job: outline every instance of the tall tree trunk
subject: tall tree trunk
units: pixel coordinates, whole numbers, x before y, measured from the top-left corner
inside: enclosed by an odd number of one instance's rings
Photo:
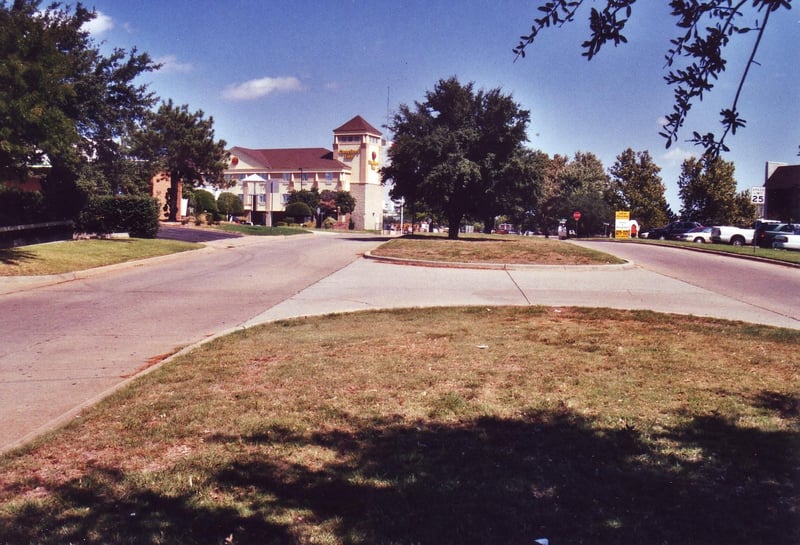
[[[483,234],[491,234],[495,226],[495,215],[484,218],[483,223],[484,224],[483,229]]]
[[[170,184],[168,204],[169,204],[169,222],[176,222],[179,214],[181,203],[179,188],[181,180],[180,175],[176,173],[170,173]]]
[[[448,238],[454,240],[458,238],[461,220],[463,216],[460,215],[448,217]]]

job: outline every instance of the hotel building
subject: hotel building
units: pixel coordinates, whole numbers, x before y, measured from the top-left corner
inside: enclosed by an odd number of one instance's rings
[[[234,147],[229,150],[231,157],[229,167],[223,174],[232,184],[228,191],[238,194],[242,200],[245,211],[253,223],[270,226],[281,220],[289,195],[292,191],[317,189],[320,193],[325,190],[350,192],[357,203],[349,219],[340,215],[337,222],[346,225],[352,221],[355,230],[381,230],[383,222],[383,191],[379,172],[383,162],[385,144],[381,133],[359,115],[333,130],[333,151],[323,148],[257,149]]]

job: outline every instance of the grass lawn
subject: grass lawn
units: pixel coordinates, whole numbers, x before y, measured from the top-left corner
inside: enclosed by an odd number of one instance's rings
[[[569,244],[554,238],[548,238],[499,235],[462,235],[456,240],[451,240],[443,235],[413,235],[392,240],[373,251],[372,254],[377,256],[447,262],[476,262],[506,264],[575,265],[600,264],[617,264],[626,262],[611,255]]]
[[[553,544],[792,544],[800,542],[800,371],[797,358],[800,332],[717,320],[615,310],[484,307],[371,312],[282,321],[217,339],[150,372],[74,420],[70,425],[0,459],[0,543],[191,544],[530,544],[539,537]]]
[[[677,241],[664,241],[641,239],[626,241],[619,241],[627,243],[641,243],[683,247],[701,250],[710,250],[718,252],[761,258],[792,263],[800,264],[800,251],[795,251],[779,249],[763,248],[750,245],[737,247],[729,244],[704,244],[691,242]]]
[[[226,223],[222,223],[214,228],[227,232],[232,232],[246,235],[261,236],[287,236],[303,234],[307,234],[311,231],[297,227],[268,227],[264,226]]]
[[[139,239],[133,238],[112,240],[78,240],[0,249],[0,276],[29,276],[58,274],[152,257],[201,248],[200,244],[158,239]]]

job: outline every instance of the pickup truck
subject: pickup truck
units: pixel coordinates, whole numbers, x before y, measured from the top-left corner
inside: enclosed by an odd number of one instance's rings
[[[713,226],[711,233],[711,242],[729,244],[736,246],[748,245],[752,244],[755,233],[758,228],[762,226],[778,225],[779,221],[769,220],[757,220],[751,228],[743,228],[732,226]]]

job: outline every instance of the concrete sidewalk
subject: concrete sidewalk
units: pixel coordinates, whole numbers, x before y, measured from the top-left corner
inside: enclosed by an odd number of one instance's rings
[[[516,305],[583,306],[650,310],[671,313],[722,318],[796,329],[800,329],[798,320],[630,265],[613,266],[542,266],[522,267],[504,270],[427,267],[403,265],[368,259],[361,259],[248,321],[244,327],[286,318],[373,309],[473,305]]]

